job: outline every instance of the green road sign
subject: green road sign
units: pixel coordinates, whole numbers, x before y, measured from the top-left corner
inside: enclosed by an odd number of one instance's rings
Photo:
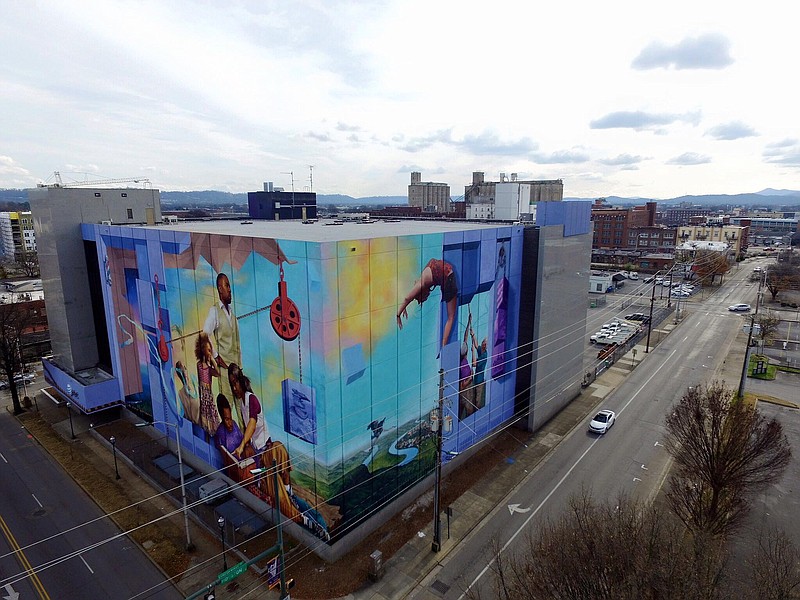
[[[220,585],[228,583],[242,574],[247,570],[247,562],[241,562],[223,572],[219,574],[217,580]]]

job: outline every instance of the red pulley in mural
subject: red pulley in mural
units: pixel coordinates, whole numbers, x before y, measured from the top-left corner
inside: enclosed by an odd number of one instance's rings
[[[270,308],[270,318],[272,326],[278,336],[287,341],[291,341],[297,338],[300,332],[301,320],[299,310],[297,306],[288,296],[287,289],[287,285],[284,279],[284,270],[281,262],[280,269],[280,280],[278,283],[278,296],[273,301]]]

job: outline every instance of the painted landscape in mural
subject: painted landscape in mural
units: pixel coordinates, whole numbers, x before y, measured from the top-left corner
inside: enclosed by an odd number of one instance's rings
[[[98,226],[98,254],[105,271],[107,320],[127,403],[138,412],[179,426],[184,447],[252,492],[324,540],[333,541],[430,473],[435,465],[436,440],[430,419],[439,397],[439,370],[444,369],[444,457],[453,457],[512,416],[517,352],[517,329],[522,243],[520,230],[510,227],[450,233],[318,243],[152,229],[144,239],[129,228]],[[276,463],[280,478],[253,474]]]

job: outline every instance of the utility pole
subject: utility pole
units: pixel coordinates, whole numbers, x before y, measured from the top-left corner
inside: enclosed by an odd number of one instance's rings
[[[751,314],[750,325],[748,336],[746,349],[738,391],[738,398],[744,398],[746,380],[750,357],[752,339],[755,322],[755,317],[758,312],[762,291],[762,285],[764,282],[766,275],[766,270],[759,280],[759,285],[757,294],[755,311]]]
[[[646,346],[645,353],[649,353],[649,347],[652,328],[653,307],[655,298],[655,294],[656,278],[659,272],[661,271],[657,271],[653,276],[652,294],[651,295],[649,315],[648,326],[648,330]]]
[[[444,369],[439,369],[439,394],[438,405],[435,423],[437,424],[436,437],[436,463],[435,478],[434,501],[434,527],[432,547],[432,552],[438,552],[441,548],[441,534],[440,501],[441,475],[442,463],[441,455],[442,453],[443,429],[444,425],[443,420],[444,386]]]

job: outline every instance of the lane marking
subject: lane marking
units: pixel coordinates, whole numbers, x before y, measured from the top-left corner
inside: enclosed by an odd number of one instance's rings
[[[8,463],[8,462],[4,455],[0,452],[0,457],[7,465]]]
[[[82,555],[78,555],[79,557],[83,562],[86,567],[90,572],[92,574],[94,574],[94,572]]]
[[[34,499],[41,509],[43,506],[41,502],[38,499],[35,494],[31,494]]]
[[[0,515],[0,528],[11,546],[14,553],[27,575],[31,579],[32,585],[38,594],[41,600],[51,600],[49,595],[38,576],[33,568],[2,517]],[[20,577],[10,582],[12,584],[22,580],[25,577]]]
[[[511,544],[543,507],[550,498],[559,488],[583,459],[601,439],[599,437],[592,442],[530,515],[525,520],[501,548],[478,574],[457,599],[462,600],[467,596],[466,595],[493,565],[499,555],[507,550]],[[678,351],[679,348],[675,348],[665,359],[662,363],[640,387],[617,413],[621,414],[650,382],[667,364]]]

